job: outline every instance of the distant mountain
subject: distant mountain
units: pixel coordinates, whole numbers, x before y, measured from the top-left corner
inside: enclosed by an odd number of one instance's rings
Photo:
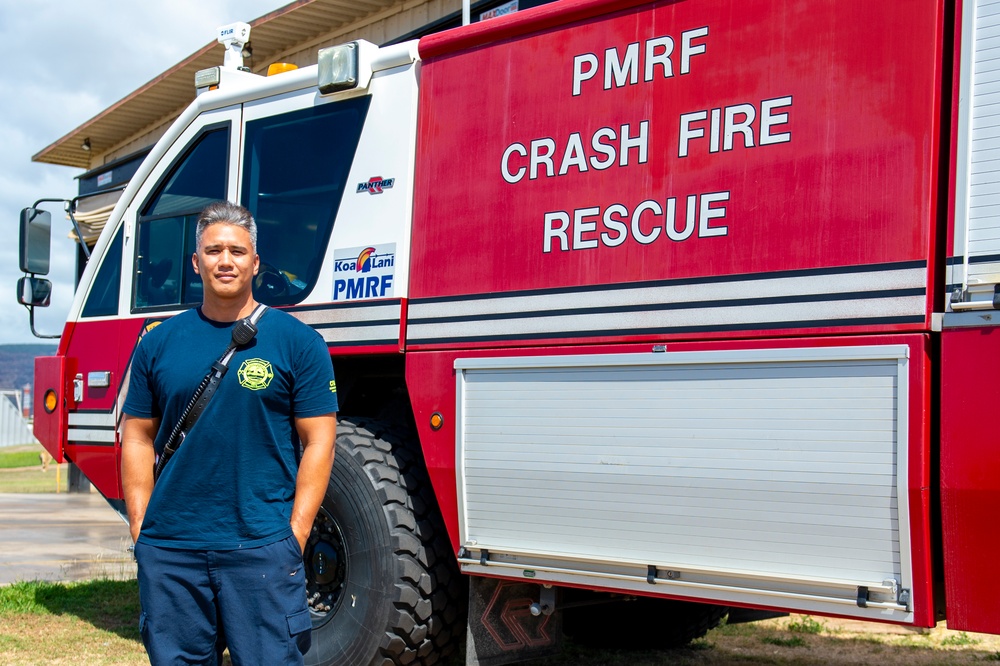
[[[21,389],[24,385],[33,383],[34,363],[34,357],[54,355],[57,349],[56,344],[13,344],[11,345],[0,345],[0,389]]]

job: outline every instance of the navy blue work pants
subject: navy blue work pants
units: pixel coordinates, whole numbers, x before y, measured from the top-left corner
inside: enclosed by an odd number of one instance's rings
[[[217,665],[227,645],[233,665],[301,665],[311,641],[311,621],[306,599],[305,572],[298,544],[293,535],[281,541],[261,547],[228,551],[175,550],[138,543],[135,550],[141,605],[140,632],[152,665],[192,664]]]

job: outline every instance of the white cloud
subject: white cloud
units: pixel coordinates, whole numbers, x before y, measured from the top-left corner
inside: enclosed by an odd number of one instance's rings
[[[0,284],[0,344],[37,341],[29,331],[27,312],[15,301],[15,283],[21,274],[18,268],[18,218],[20,209],[41,198],[70,198],[76,194],[78,169],[32,163],[30,157],[209,42],[218,26],[235,21],[249,21],[284,5],[288,0],[173,0],[169,3],[128,0],[95,0],[88,2],[67,2],[63,0],[0,0],[0,60],[6,64],[0,72],[0,183],[0,240]],[[48,209],[53,211],[52,307],[36,310],[36,329],[43,333],[60,333],[71,302],[75,270],[75,247],[66,237],[70,228],[57,203]]]

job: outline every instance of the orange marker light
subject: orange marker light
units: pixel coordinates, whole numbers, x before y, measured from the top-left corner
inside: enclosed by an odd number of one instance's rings
[[[58,398],[56,392],[52,389],[46,390],[43,400],[43,405],[46,412],[50,414],[54,412],[58,404]]]
[[[444,421],[443,416],[438,412],[436,412],[431,415],[430,420],[430,425],[432,429],[436,431],[440,429],[443,425]]]

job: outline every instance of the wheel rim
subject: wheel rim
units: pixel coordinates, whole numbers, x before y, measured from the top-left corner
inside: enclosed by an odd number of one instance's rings
[[[307,578],[307,598],[314,626],[322,625],[335,614],[342,600],[344,586],[347,579],[347,556],[344,539],[339,525],[329,512],[321,508],[315,520],[304,554]]]

